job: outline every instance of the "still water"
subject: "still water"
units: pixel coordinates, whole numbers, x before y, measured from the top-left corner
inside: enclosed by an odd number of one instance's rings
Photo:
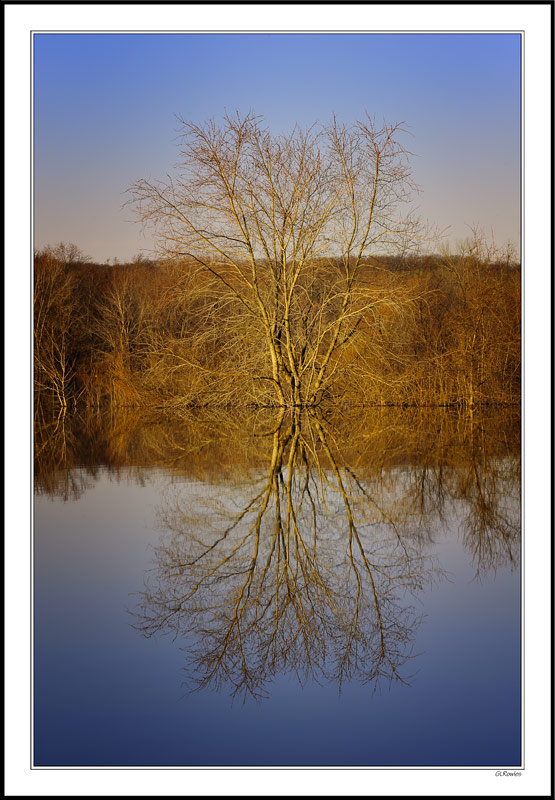
[[[511,767],[521,764],[520,463],[519,420],[513,410],[462,415],[442,410],[354,410],[327,414],[175,415],[127,415],[37,420],[35,447],[34,587],[34,764],[38,766],[455,766]]]

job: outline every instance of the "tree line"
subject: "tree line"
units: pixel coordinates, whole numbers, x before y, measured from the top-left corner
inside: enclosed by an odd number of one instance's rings
[[[270,406],[283,404],[275,392],[264,334],[249,322],[249,313],[231,300],[224,284],[198,269],[196,262],[185,256],[112,265],[92,263],[74,246],[72,259],[66,256],[67,245],[37,250],[34,262],[34,333],[35,397],[38,403],[62,409],[85,405],[97,408],[139,406]],[[455,256],[446,254],[421,257],[372,257],[359,267],[359,283],[373,300],[339,342],[317,402],[340,404],[446,406],[520,402],[520,268],[511,263],[485,255],[469,242]],[[328,293],[341,267],[332,257],[313,263],[314,281],[307,289],[305,315],[316,313],[311,306]],[[299,309],[290,326],[310,325]],[[298,351],[301,370],[307,355],[307,344]],[[290,396],[295,396],[294,378],[288,375]]]

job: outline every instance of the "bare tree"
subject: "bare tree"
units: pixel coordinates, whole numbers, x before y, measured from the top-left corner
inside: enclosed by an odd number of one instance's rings
[[[72,385],[75,374],[75,366],[70,344],[73,326],[76,318],[76,311],[74,295],[75,277],[68,269],[65,262],[56,257],[52,249],[48,248],[35,254],[34,281],[34,385],[36,396],[44,393],[54,399],[59,408],[67,409],[70,398]]]
[[[410,200],[413,188],[407,151],[399,139],[404,132],[402,124],[377,126],[370,116],[348,128],[335,119],[327,126],[302,129],[296,126],[289,134],[275,135],[263,126],[261,118],[250,113],[245,116],[226,114],[220,126],[213,121],[200,125],[180,119],[182,134],[176,176],[157,182],[141,178],[130,190],[130,201],[144,224],[152,225],[162,256],[187,255],[202,273],[216,280],[231,328],[241,328],[245,344],[258,343],[264,355],[263,370],[253,376],[268,403],[299,406],[317,404],[332,383],[338,354],[355,334],[363,319],[371,320],[379,305],[398,304],[399,298],[371,290],[360,278],[372,254],[410,248],[422,233],[419,223],[411,214],[401,215],[398,210]]]
[[[55,246],[47,245],[44,249],[44,254],[49,256],[68,266],[73,266],[85,264],[90,262],[91,258],[84,253],[78,246],[71,242],[67,243],[60,241]]]

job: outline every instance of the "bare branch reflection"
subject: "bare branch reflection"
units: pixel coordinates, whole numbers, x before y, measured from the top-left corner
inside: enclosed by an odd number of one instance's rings
[[[520,564],[521,529],[520,516],[520,464],[518,459],[488,459],[485,430],[479,426],[471,426],[468,444],[472,457],[466,469],[459,474],[458,495],[464,502],[466,513],[460,526],[466,550],[472,555],[477,579],[502,567],[518,568]],[[506,491],[506,486],[512,486],[512,491]]]
[[[138,628],[147,636],[162,631],[188,635],[189,677],[196,688],[229,686],[232,694],[260,696],[277,673],[293,671],[301,681],[322,678],[339,682],[356,677],[375,686],[380,679],[407,681],[404,668],[410,655],[420,616],[410,599],[440,573],[415,526],[411,509],[398,502],[399,498],[379,496],[373,486],[359,478],[352,468],[345,468],[324,423],[312,414],[297,412],[291,416],[281,415],[272,434],[272,448],[268,472],[242,488],[207,492],[204,484],[194,495],[177,492],[164,508],[163,521],[166,532],[156,551],[157,572],[141,598]]]

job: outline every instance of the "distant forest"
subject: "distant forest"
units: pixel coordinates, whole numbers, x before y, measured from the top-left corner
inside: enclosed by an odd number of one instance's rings
[[[52,409],[138,407],[225,407],[342,404],[476,407],[483,404],[519,404],[521,345],[520,338],[521,285],[520,266],[513,260],[468,241],[457,254],[366,256],[357,267],[357,284],[365,300],[344,315],[341,327],[327,323],[338,319],[336,287],[345,281],[343,259],[315,257],[299,278],[297,300],[285,309],[286,340],[275,318],[271,327],[253,313],[233,286],[233,274],[220,267],[217,272],[187,255],[152,260],[139,256],[130,263],[95,264],[74,245],[62,243],[36,251],[34,261],[34,389],[37,408]],[[264,301],[266,288],[263,273],[257,290]],[[266,345],[270,330],[274,350]],[[270,359],[277,352],[279,370]]]

